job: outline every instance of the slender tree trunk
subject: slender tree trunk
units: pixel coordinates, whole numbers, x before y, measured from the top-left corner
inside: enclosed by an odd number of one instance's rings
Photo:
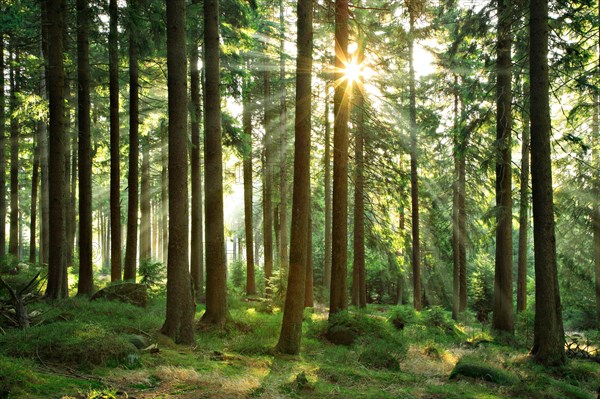
[[[410,14],[410,27],[408,49],[409,47],[409,106],[410,128],[411,141],[410,160],[411,196],[412,218],[412,259],[413,281],[413,305],[416,310],[421,310],[422,305],[421,300],[420,240],[419,217],[418,157],[417,125],[416,124],[416,92],[415,81],[414,58],[414,36],[415,12],[411,7]]]
[[[353,242],[354,248],[353,271],[352,301],[353,305],[364,308],[366,305],[366,288],[364,279],[365,271],[365,267],[364,206],[364,143],[365,139],[364,118],[364,99],[360,87],[353,89],[356,96],[357,127],[355,141],[355,165],[354,198],[354,231]],[[362,62],[362,55],[359,54],[359,64]],[[363,49],[359,47],[359,52],[362,53]]]
[[[293,201],[291,227],[290,264],[281,333],[277,347],[279,351],[290,354],[297,354],[300,349],[302,330],[303,311],[305,304],[305,286],[308,251],[307,241],[310,230],[309,226],[310,216],[310,145],[311,123],[311,83],[313,34],[312,29],[312,0],[298,0],[298,31],[297,35],[298,50],[296,76],[296,97],[294,162]]]
[[[280,0],[279,4],[280,10],[280,17],[279,21],[280,27],[280,93],[279,128],[280,137],[279,156],[279,164],[280,176],[279,189],[280,193],[279,216],[280,235],[279,236],[280,243],[279,247],[280,269],[282,280],[286,275],[289,266],[288,251],[287,185],[287,159],[287,107],[286,102],[287,92],[286,88],[285,51],[285,36],[284,1]]]
[[[40,264],[48,264],[49,260],[49,184],[48,155],[49,151],[48,146],[48,126],[46,122],[42,122],[41,127],[40,145],[41,155],[40,159],[41,179],[41,190],[40,203],[41,223],[40,246]],[[42,22],[40,31],[41,43],[40,49],[41,51],[41,57],[44,61],[44,67],[40,79],[40,95],[43,100],[48,100],[48,93],[47,80],[49,71],[48,69],[49,63],[48,58],[49,54],[48,45],[47,0],[41,0],[41,4]],[[4,246],[0,246],[0,250]]]
[[[77,236],[77,230],[76,215],[78,214],[77,205],[77,193],[78,167],[78,131],[74,129],[71,132],[71,149],[69,163],[70,176],[66,178],[70,186],[68,199],[70,200],[65,204],[68,208],[66,213],[68,226],[67,232],[71,235],[67,238],[69,248],[67,252],[70,260],[69,266],[74,266],[75,249],[76,249],[75,243]],[[70,116],[70,111],[66,115]]]
[[[167,271],[167,306],[166,319],[161,332],[172,338],[178,344],[194,344],[194,333],[193,322],[195,306],[192,296],[192,283],[189,272],[188,241],[189,227],[188,198],[187,149],[188,136],[187,123],[187,65],[185,39],[185,15],[186,9],[185,0],[170,0],[167,4],[167,51],[168,85],[169,135],[169,207],[169,257]]]
[[[245,228],[246,250],[246,262],[247,266],[246,275],[246,295],[256,295],[255,268],[253,234],[253,189],[252,166],[252,117],[250,109],[251,97],[249,89],[246,85],[244,89],[243,108],[243,120],[244,138],[246,142],[245,150],[243,158],[243,173],[244,195],[244,212]]]
[[[5,85],[4,72],[5,67],[4,56],[4,35],[0,32],[0,87],[2,88],[0,91],[0,257],[4,257],[6,254],[6,232],[5,228],[6,218],[6,149],[5,124],[5,98],[4,89]]]
[[[37,214],[39,180],[40,160],[40,137],[42,130],[40,121],[36,124],[34,157],[33,162],[32,179],[31,202],[30,240],[29,249],[29,263],[36,263],[37,253],[36,237],[37,229],[37,220],[38,212]]]
[[[120,193],[120,132],[119,109],[119,70],[118,47],[118,4],[117,0],[110,0],[109,5],[109,69],[110,123],[110,160],[111,164],[110,179],[110,211],[111,251],[110,255],[111,263],[111,282],[121,281],[122,276],[122,243],[121,239],[122,231]]]
[[[348,223],[348,117],[349,110],[348,91],[348,83],[344,76],[344,61],[348,59],[348,0],[336,0],[335,29],[335,71],[335,79],[338,83],[335,88],[334,101],[334,133],[332,227],[332,261],[330,303],[330,315],[347,308],[347,299],[346,286],[348,239],[347,235]]]
[[[18,49],[14,54],[14,59],[10,66],[10,108],[11,112],[10,129],[10,149],[11,153],[10,170],[10,201],[11,205],[10,210],[9,254],[19,259],[18,237],[19,217],[19,194],[18,196],[19,184],[18,178],[19,172],[19,127],[15,114],[18,107],[17,93],[20,89],[19,84],[20,79],[19,64],[20,59]]]
[[[271,280],[273,268],[273,244],[272,240],[273,224],[272,191],[273,173],[273,144],[271,114],[272,114],[270,107],[272,102],[270,90],[270,73],[267,68],[264,72],[263,78],[264,98],[264,126],[265,134],[264,138],[263,195],[263,236],[264,258],[264,267],[266,294],[267,298],[271,296],[272,292]],[[264,63],[268,62],[266,55]]]
[[[512,332],[514,328],[512,293],[512,271],[513,267],[512,252],[512,196],[511,145],[511,127],[512,123],[511,108],[512,97],[511,80],[511,32],[512,6],[510,0],[498,0],[497,57],[497,83],[496,87],[497,107],[496,141],[497,149],[496,174],[496,201],[497,211],[495,273],[493,318],[492,329],[499,331]]]
[[[519,229],[518,254],[518,269],[517,292],[517,312],[525,311],[527,307],[527,275],[528,253],[529,193],[529,174],[530,166],[529,161],[530,137],[529,126],[528,101],[526,100],[524,104],[524,109],[522,114],[523,122],[521,162],[520,185]],[[523,98],[527,99],[529,95],[529,86],[526,82],[523,87]]]
[[[459,159],[460,155],[459,150],[459,131],[460,127],[459,122],[460,118],[459,113],[459,97],[458,76],[455,74],[454,79],[454,140],[454,173],[453,196],[452,219],[452,238],[453,260],[453,295],[452,318],[457,321],[460,310],[460,267],[459,244],[459,229],[458,225],[459,217],[459,181]]]
[[[168,165],[167,142],[167,132],[165,126],[161,126],[161,217],[162,231],[161,244],[162,242],[161,251],[161,258],[164,264],[167,264],[168,250],[168,200]]]
[[[126,245],[124,280],[136,281],[137,253],[138,214],[139,162],[139,86],[138,53],[139,53],[136,26],[131,20],[136,13],[137,7],[137,0],[128,0],[129,16],[129,62],[130,116],[129,159],[128,184],[127,240]]]
[[[548,45],[549,29],[548,20],[548,0],[530,0],[530,88],[531,153],[532,194],[535,262],[535,296],[534,344],[531,353],[537,362],[547,365],[555,365],[564,364],[566,360],[564,349],[564,332],[562,317],[557,268],[552,183],[551,140],[551,128],[549,96]]]
[[[145,137],[142,143],[142,159],[141,176],[140,207],[140,262],[149,260],[151,257],[151,214],[150,199],[151,195],[150,178],[150,155],[148,137]]]
[[[330,145],[331,137],[331,132],[329,120],[330,108],[330,102],[327,87],[325,93],[325,116],[324,120],[325,126],[325,141],[324,168],[325,202],[324,245],[323,284],[326,292],[330,290],[331,280],[332,239],[331,183],[331,149]]]
[[[204,298],[204,253],[202,223],[203,215],[202,184],[200,145],[200,123],[201,115],[200,92],[200,72],[198,67],[199,53],[197,40],[201,34],[195,27],[192,31],[192,42],[190,48],[190,93],[191,105],[190,109],[191,131],[191,198],[192,202],[191,211],[191,271],[196,298]],[[194,0],[194,4],[198,4],[198,0]],[[195,21],[193,27],[197,26]]]
[[[227,274],[225,254],[225,249],[223,207],[223,172],[221,138],[221,98],[219,84],[220,80],[219,17],[219,0],[204,0],[204,25],[205,97],[204,101],[205,109],[205,144],[204,148],[205,170],[205,224],[207,276],[206,283],[206,311],[202,318],[202,322],[223,326],[228,317],[226,279]]]
[[[468,132],[464,132],[461,136],[460,156],[458,160],[458,230],[459,234],[458,239],[458,249],[460,280],[460,304],[459,311],[464,312],[467,308],[467,264],[466,251],[467,231],[466,222],[467,218],[466,211],[466,163],[467,139]]]
[[[309,202],[309,216],[307,236],[307,248],[306,271],[305,290],[305,294],[304,307],[314,307],[314,283],[313,262],[312,251],[313,253],[312,230],[312,208]]]
[[[63,203],[65,199],[65,173],[64,169],[65,145],[64,122],[64,86],[63,39],[65,0],[45,0],[47,4],[47,12],[43,13],[43,23],[48,25],[48,42],[54,44],[48,47],[48,75],[50,123],[49,131],[49,238],[48,281],[45,295],[49,299],[55,299],[69,295],[64,289],[64,283],[67,277],[64,270],[65,260],[65,208]]]
[[[79,175],[79,272],[78,295],[91,295],[93,291],[92,234],[92,166],[91,139],[90,104],[89,40],[89,9],[88,0],[77,0],[77,45],[78,93],[78,119],[79,141],[78,145]]]
[[[592,204],[593,240],[594,252],[595,274],[596,311],[597,318],[597,327],[600,328],[600,198],[600,178],[596,173],[596,179],[594,184],[594,188],[596,201]],[[596,92],[594,96],[595,105],[594,114],[594,131],[593,140],[595,140],[595,150],[592,158],[596,165],[600,165],[599,159],[600,143],[600,94]],[[600,68],[600,29],[598,32],[598,60]],[[600,19],[600,3],[598,9],[598,16]]]

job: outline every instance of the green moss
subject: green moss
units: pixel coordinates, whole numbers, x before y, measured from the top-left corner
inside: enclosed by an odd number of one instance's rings
[[[449,379],[454,379],[461,376],[477,379],[504,385],[512,385],[518,382],[518,379],[513,375],[501,369],[483,364],[476,364],[460,360],[456,365],[450,374]]]

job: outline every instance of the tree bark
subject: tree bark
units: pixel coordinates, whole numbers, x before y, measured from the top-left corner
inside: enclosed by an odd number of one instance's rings
[[[161,259],[166,266],[168,254],[168,201],[169,203],[168,194],[168,165],[167,142],[167,127],[161,124],[161,227],[162,234],[161,239]]]
[[[138,195],[139,183],[138,179],[139,171],[139,82],[138,59],[139,51],[136,27],[132,20],[135,16],[137,9],[137,0],[128,0],[129,24],[129,71],[130,109],[129,122],[130,126],[129,139],[129,160],[128,185],[127,237],[125,259],[124,280],[136,281],[138,233],[138,212],[139,200]]]
[[[530,0],[530,88],[531,153],[532,195],[535,262],[535,296],[534,344],[531,353],[537,362],[547,365],[557,365],[564,364],[566,360],[564,349],[564,331],[558,281],[552,183],[552,171],[550,137],[551,129],[549,93],[548,40],[549,35],[548,14],[548,0]]]
[[[311,83],[313,34],[312,25],[312,0],[299,0],[297,5],[298,15],[298,29],[297,38],[298,48],[296,78],[296,96],[293,199],[291,227],[290,264],[281,333],[277,347],[280,352],[291,354],[297,354],[300,349],[302,330],[303,311],[305,303],[305,293],[306,267],[308,254],[307,241],[309,232],[310,208],[310,144],[311,122]]]
[[[68,295],[64,288],[67,277],[65,273],[65,209],[64,204],[66,191],[65,186],[65,163],[64,104],[64,84],[63,41],[64,18],[66,5],[64,0],[47,0],[47,11],[43,17],[43,23],[48,25],[48,42],[54,44],[48,47],[48,77],[49,99],[49,175],[49,240],[48,281],[45,295],[49,300],[64,297]]]
[[[329,120],[330,108],[330,103],[328,89],[326,86],[325,95],[325,136],[324,173],[325,197],[324,199],[325,203],[324,244],[323,287],[326,293],[330,290],[331,280],[332,241],[332,231],[331,186],[331,148],[330,144],[331,138],[331,132]]]
[[[336,0],[335,29],[335,71],[335,80],[339,83],[335,86],[334,103],[334,139],[332,222],[332,261],[330,303],[330,316],[347,308],[347,299],[346,286],[348,239],[347,235],[348,225],[348,121],[349,106],[348,95],[348,83],[344,76],[345,63],[348,59],[348,0]]]
[[[307,248],[306,271],[305,290],[305,294],[304,307],[314,307],[314,282],[313,261],[312,254],[313,250],[312,231],[312,208],[309,200],[309,216],[307,236]]]
[[[120,195],[120,133],[119,110],[119,80],[118,39],[118,7],[117,0],[110,0],[109,5],[109,73],[110,119],[110,161],[111,165],[110,174],[110,236],[111,243],[110,247],[111,271],[111,282],[121,281],[122,277],[122,242],[121,238],[122,232]]]
[[[511,133],[512,120],[511,111],[512,94],[511,83],[511,33],[512,5],[510,0],[498,0],[497,55],[496,69],[497,77],[496,91],[497,105],[496,140],[497,149],[496,170],[496,208],[497,215],[494,294],[494,301],[492,326],[493,330],[513,333],[514,328],[512,293],[512,271],[513,267],[512,234],[512,208]]]
[[[41,151],[40,146],[40,136],[42,131],[41,124],[42,122],[36,122],[34,157],[33,161],[31,199],[31,209],[30,232],[29,257],[29,263],[35,263],[37,258],[37,247],[36,243],[37,223],[38,214],[37,211],[39,187],[40,154]]]
[[[459,97],[458,76],[454,75],[454,130],[453,134],[454,138],[453,142],[454,168],[453,196],[452,219],[452,238],[453,260],[453,295],[452,316],[453,320],[457,321],[460,310],[460,267],[459,244],[459,236],[460,236],[458,224],[459,218],[459,162],[459,131],[460,127],[459,104]]]
[[[527,275],[528,253],[529,203],[529,172],[530,168],[529,159],[530,141],[529,120],[528,107],[529,86],[526,82],[523,87],[524,109],[522,114],[523,122],[521,161],[520,186],[519,226],[518,253],[517,298],[517,312],[525,311],[527,307]]]
[[[10,108],[11,112],[10,127],[10,150],[11,154],[10,167],[10,213],[9,254],[19,260],[18,230],[19,232],[19,178],[19,127],[15,114],[18,107],[17,93],[20,89],[19,56],[19,51],[15,50],[13,54],[14,58],[10,66]]]
[[[166,319],[161,331],[179,344],[191,344],[195,342],[193,323],[195,307],[192,295],[192,283],[189,272],[188,241],[189,228],[188,199],[187,148],[188,137],[187,122],[187,65],[185,39],[185,19],[186,7],[185,0],[170,0],[167,4],[167,56],[168,78],[169,146],[169,213],[169,255],[167,271],[167,306]]]
[[[77,56],[78,84],[78,127],[79,133],[78,154],[79,166],[78,170],[79,188],[79,272],[78,295],[91,295],[93,291],[92,234],[92,166],[91,139],[90,104],[89,42],[89,7],[88,0],[77,0]]]
[[[255,267],[253,233],[253,189],[252,166],[252,117],[250,108],[251,98],[248,86],[244,87],[243,102],[243,120],[244,138],[246,141],[246,145],[244,149],[243,164],[244,203],[245,236],[246,242],[246,295],[256,295]]]
[[[191,148],[190,152],[191,172],[191,258],[191,271],[195,294],[196,298],[200,299],[204,297],[204,249],[202,224],[203,222],[203,209],[202,188],[200,134],[201,107],[200,98],[200,72],[198,67],[199,55],[198,45],[197,41],[201,34],[196,27],[196,21],[192,22],[194,27],[191,31],[192,35],[189,58],[190,58],[190,94],[191,104],[190,108],[191,132]],[[194,0],[193,3],[198,4],[198,0]]]
[[[48,126],[46,122],[42,122],[41,127],[40,146],[41,154],[40,158],[41,180],[40,212],[41,216],[40,251],[40,263],[48,265],[49,259],[49,175],[48,155],[49,151],[48,146]],[[42,0],[41,4],[42,22],[40,31],[41,43],[41,57],[44,61],[44,67],[41,73],[40,86],[41,99],[48,100],[48,89],[47,84],[49,69],[49,63],[47,11],[47,0]],[[1,251],[4,246],[0,246]],[[2,217],[1,222],[5,221]]]
[[[263,72],[264,106],[264,128],[265,134],[264,138],[263,193],[263,244],[264,258],[265,290],[266,297],[269,298],[272,293],[272,287],[271,282],[273,267],[273,239],[272,235],[273,229],[272,187],[273,177],[273,140],[271,116],[271,111],[270,107],[272,102],[270,90],[270,73],[268,69]],[[265,54],[265,63],[268,63],[268,59]]]
[[[416,310],[421,310],[422,305],[421,298],[420,242],[419,238],[420,234],[419,223],[419,198],[418,175],[418,147],[416,117],[416,92],[415,81],[414,58],[414,36],[415,12],[411,7],[409,11],[410,24],[409,41],[408,45],[409,53],[409,107],[410,129],[411,142],[410,157],[411,200],[412,214],[412,259],[413,281],[413,305]]]
[[[280,243],[279,247],[280,269],[282,280],[286,275],[289,266],[288,251],[288,235],[287,200],[287,163],[286,159],[287,153],[287,107],[286,102],[287,92],[286,88],[285,51],[284,45],[285,41],[284,1],[280,0],[279,4],[280,10],[280,44],[279,48],[280,54],[280,94],[279,127],[280,140],[279,151],[279,164],[280,180],[279,185],[280,201],[278,209],[279,211],[279,239]]]
[[[219,326],[223,326],[228,318],[226,279],[227,273],[225,255],[224,222],[223,211],[223,172],[221,138],[221,99],[220,90],[219,8],[219,0],[204,0],[204,25],[205,97],[204,101],[205,111],[205,144],[204,148],[205,170],[205,224],[207,277],[206,282],[206,311],[202,318],[202,322]]]

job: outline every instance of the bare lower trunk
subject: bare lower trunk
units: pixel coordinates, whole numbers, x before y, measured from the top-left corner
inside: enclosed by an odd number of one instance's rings
[[[246,295],[256,295],[255,269],[253,231],[253,190],[252,167],[252,124],[250,108],[250,103],[251,99],[249,90],[246,86],[243,101],[243,119],[244,137],[246,144],[243,160],[244,207],[245,232],[246,244]]]

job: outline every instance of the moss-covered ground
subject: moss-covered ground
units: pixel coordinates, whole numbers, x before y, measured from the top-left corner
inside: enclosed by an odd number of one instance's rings
[[[351,346],[336,346],[325,339],[327,313],[324,308],[306,309],[302,349],[300,356],[285,356],[273,351],[280,329],[281,311],[274,305],[272,313],[263,312],[267,307],[258,302],[231,301],[231,321],[223,331],[197,331],[195,346],[179,346],[158,333],[164,318],[165,301],[155,297],[146,309],[113,302],[72,299],[51,304],[40,303],[31,306],[43,314],[41,323],[23,331],[10,329],[0,336],[0,398],[338,398],[595,398],[600,387],[600,364],[583,360],[570,360],[565,367],[549,369],[533,363],[528,356],[527,342],[531,339],[530,326],[525,326],[513,337],[499,339],[491,336],[486,327],[473,321],[452,323],[447,313],[438,308],[417,313],[406,307],[369,306],[366,311],[352,311],[340,317],[340,324],[348,326],[358,336]],[[197,310],[197,319],[203,313],[200,305]],[[453,372],[459,360],[460,367]]]

